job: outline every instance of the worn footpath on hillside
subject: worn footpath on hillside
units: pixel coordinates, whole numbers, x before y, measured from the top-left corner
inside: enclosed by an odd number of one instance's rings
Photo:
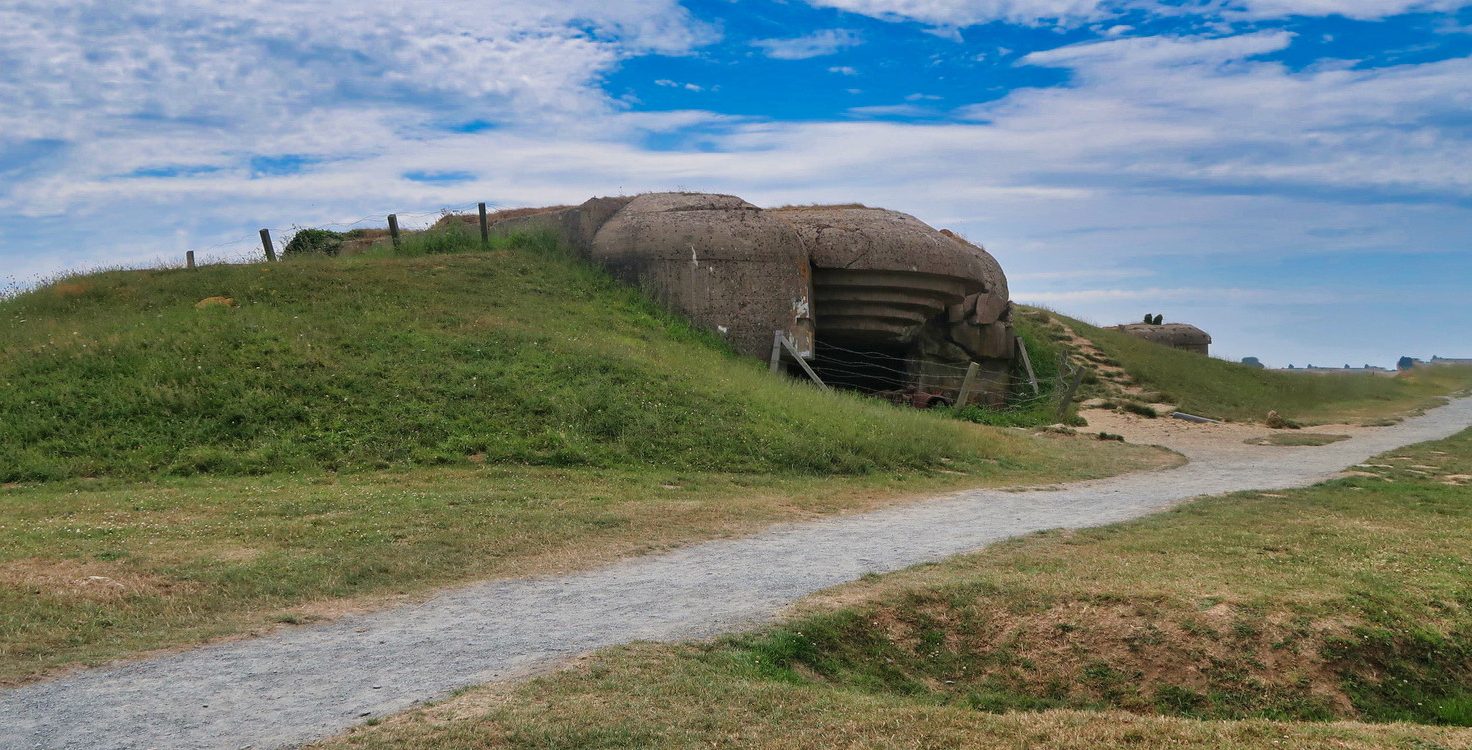
[[[751,537],[704,543],[575,575],[492,582],[456,589],[420,604],[77,674],[0,693],[0,746],[22,748],[266,748],[297,745],[471,684],[526,675],[590,649],[642,639],[669,640],[705,637],[758,624],[803,595],[871,573],[889,571],[971,550],[1004,538],[1048,528],[1096,526],[1142,516],[1196,496],[1251,489],[1273,489],[1312,484],[1379,453],[1405,445],[1448,437],[1472,424],[1472,399],[1461,399],[1392,427],[1359,430],[1347,441],[1316,447],[1237,447],[1215,451],[1199,441],[1179,447],[1192,462],[1176,469],[1029,491],[980,490],[956,493],[904,507],[776,528]]]

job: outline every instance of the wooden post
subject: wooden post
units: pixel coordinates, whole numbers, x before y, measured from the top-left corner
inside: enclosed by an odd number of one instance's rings
[[[482,245],[483,249],[489,248],[489,229],[486,203],[483,202],[479,204],[479,219]]]
[[[1030,384],[1035,396],[1040,395],[1040,386],[1038,382],[1027,351],[1024,340],[1019,336],[1014,337],[1016,349],[1025,368]]]
[[[396,214],[389,214],[387,219],[393,247],[396,251],[400,249],[400,231]]]
[[[770,372],[775,373],[779,372],[781,364],[781,354],[785,336],[781,330],[774,331],[774,337],[770,359]]]
[[[796,361],[809,378],[821,388],[826,391],[830,389],[803,358],[786,336],[779,332],[778,339],[780,346],[786,349]]]
[[[1080,385],[1084,375],[1085,368],[1081,366],[1076,366],[1074,370],[1072,379],[1059,405],[1056,419],[1060,422],[1065,418],[1069,406],[1077,390]]]
[[[267,260],[271,262],[276,262],[277,258],[270,234],[268,229],[264,228],[260,230],[260,235],[263,247]]]
[[[979,372],[979,365],[975,362],[970,362],[955,402],[955,408],[964,408],[970,398],[975,387],[975,382]]]
[[[190,250],[186,252],[186,267],[193,270],[196,266],[194,251]]]

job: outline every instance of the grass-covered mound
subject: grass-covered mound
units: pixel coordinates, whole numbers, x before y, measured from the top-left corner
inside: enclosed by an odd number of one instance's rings
[[[1177,747],[1448,748],[1472,746],[1472,714],[1472,602],[1466,551],[1472,543],[1472,433],[1471,429],[1454,438],[1387,453],[1356,476],[1300,490],[1215,497],[1131,523],[1071,533],[1050,532],[1014,540],[979,553],[856,583],[830,593],[785,623],[712,643],[621,648],[529,685],[470,695],[366,729],[327,745],[336,748],[599,747],[965,747],[1002,748]]]
[[[1177,404],[1186,412],[1222,419],[1262,421],[1271,410],[1288,419],[1319,423],[1337,421],[1376,421],[1435,404],[1438,398],[1472,386],[1472,368],[1458,367],[1421,368],[1391,377],[1357,372],[1315,375],[1266,370],[1178,350],[1044,311],[1093,343],[1108,359],[1108,364],[1120,367],[1138,384],[1154,392],[1157,398]]]
[[[608,467],[650,465],[703,470],[824,473],[933,468],[945,462],[972,463],[993,452],[1001,438],[937,417],[774,378],[757,362],[740,356],[540,237],[511,238],[493,252],[434,254],[463,248],[463,238],[415,235],[406,244],[406,257],[337,259],[308,257],[283,263],[104,273],[72,277],[0,303],[0,482],[91,476],[138,477],[200,473],[243,474],[479,462]]]
[[[0,303],[0,673],[0,686],[47,672],[319,617],[473,580],[581,569],[694,541],[751,532],[776,523],[878,507],[941,490],[1087,479],[1170,464],[1175,458],[1153,449],[988,429],[778,378],[568,255],[543,235],[502,238],[482,253],[478,233],[453,226],[406,236],[397,252],[384,241],[346,257],[308,251],[279,264],[97,274],[68,279]]]

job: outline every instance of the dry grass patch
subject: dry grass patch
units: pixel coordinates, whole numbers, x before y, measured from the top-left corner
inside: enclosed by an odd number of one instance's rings
[[[162,576],[142,573],[117,563],[89,560],[24,558],[0,563],[0,587],[64,602],[103,603],[139,596],[164,596],[174,592],[181,584]]]

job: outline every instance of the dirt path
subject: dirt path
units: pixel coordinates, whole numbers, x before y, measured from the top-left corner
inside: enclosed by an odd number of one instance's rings
[[[0,748],[270,748],[297,745],[471,684],[517,676],[549,666],[575,653],[634,640],[698,638],[755,625],[803,595],[874,572],[888,571],[976,549],[996,540],[1041,529],[1100,525],[1145,515],[1195,496],[1247,489],[1272,489],[1311,484],[1374,455],[1408,444],[1449,436],[1472,424],[1472,399],[1462,399],[1391,428],[1358,430],[1350,441],[1304,448],[1245,446],[1238,439],[1181,441],[1180,448],[1193,462],[1177,469],[1024,492],[988,490],[957,493],[906,507],[776,528],[748,538],[704,543],[575,575],[483,583],[455,590],[415,605],[83,673],[0,693]]]

